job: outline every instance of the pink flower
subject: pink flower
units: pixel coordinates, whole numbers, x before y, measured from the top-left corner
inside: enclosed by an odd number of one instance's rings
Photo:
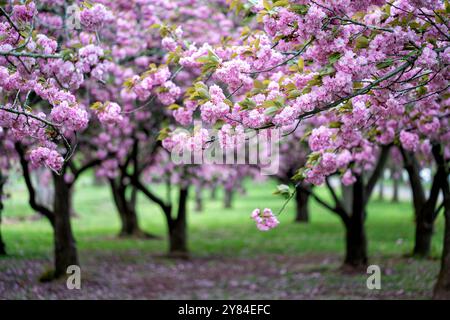
[[[101,108],[97,111],[97,115],[101,123],[109,125],[112,124],[118,124],[122,122],[123,121],[123,117],[121,114],[121,108],[117,103],[109,102],[102,108]]]
[[[37,12],[36,7],[34,2],[29,2],[28,4],[24,5],[15,5],[13,6],[12,19],[24,22],[29,22]]]
[[[324,126],[321,126],[321,127],[313,129],[311,135],[309,139],[309,145],[312,151],[317,151],[326,149],[330,148],[332,144],[332,140],[333,130],[328,128]]]
[[[344,174],[341,179],[342,183],[346,186],[353,185],[351,184],[355,183],[356,179],[352,173],[350,169],[348,169]]]
[[[336,157],[337,167],[342,168],[346,167],[352,160],[352,156],[350,152],[348,150],[344,150]]]
[[[167,50],[168,51],[175,51],[176,47],[177,49],[177,44],[175,40],[174,39],[169,37],[166,37],[162,39],[161,43],[163,48]]]
[[[113,17],[110,11],[106,9],[106,7],[102,4],[95,4],[94,6],[88,9],[86,8],[81,11],[80,16],[81,24],[91,31],[95,30],[102,26],[105,22],[110,21]]]
[[[400,141],[402,145],[406,150],[414,152],[416,151],[419,144],[419,138],[416,134],[403,130],[400,133]]]
[[[274,228],[278,226],[279,222],[279,221],[274,215],[271,209],[265,208],[262,214],[261,215],[260,209],[256,209],[252,212],[251,217],[256,223],[257,228],[261,231],[267,231]]]
[[[39,147],[36,149],[32,150],[30,154],[30,159],[31,163],[35,168],[43,164],[55,171],[59,171],[62,168],[64,161],[63,157],[55,150],[50,149],[45,147]]]
[[[336,155],[333,153],[331,153],[327,152],[322,155],[322,160],[320,164],[320,168],[322,172],[322,174],[327,175],[328,175],[336,171],[337,165],[336,159]]]
[[[209,101],[200,107],[201,111],[201,119],[207,123],[214,123],[219,119],[225,116],[229,111],[229,106],[223,102],[221,102],[216,105]]]
[[[251,81],[251,79],[245,72],[250,72],[250,65],[246,62],[242,60],[237,59],[224,62],[222,66],[216,70],[215,77],[219,80],[227,84],[230,88],[230,90],[234,90],[246,82]]]
[[[176,99],[180,96],[182,90],[171,81],[167,81],[160,87],[160,91],[157,91],[157,96],[161,103],[165,105],[169,105],[175,103]]]

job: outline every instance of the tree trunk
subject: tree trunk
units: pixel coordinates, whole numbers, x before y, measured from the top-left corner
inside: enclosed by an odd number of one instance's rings
[[[434,231],[435,212],[440,190],[445,178],[445,173],[440,167],[435,174],[430,192],[429,198],[427,200],[416,214],[416,225],[415,244],[413,252],[413,255],[419,257],[425,257],[429,256],[431,249],[432,236]]]
[[[416,218],[421,209],[426,201],[425,191],[424,190],[420,176],[420,168],[419,164],[417,160],[412,153],[407,152],[402,149],[402,153],[404,160],[404,166],[408,174],[409,181],[412,193],[415,213]]]
[[[411,187],[413,199],[415,222],[415,243],[413,251],[413,256],[420,257],[425,257],[429,255],[431,247],[431,242],[433,231],[433,220],[434,208],[428,208],[430,206],[426,206],[427,201],[420,176],[420,168],[417,160],[413,154],[406,151],[402,150],[402,154],[404,159],[404,165],[409,177],[409,182]],[[431,209],[431,214],[429,211]]]
[[[443,252],[441,259],[441,267],[437,282],[434,289],[434,299],[441,299],[450,300],[450,197],[449,174],[448,162],[446,162],[440,150],[433,150],[434,156],[439,167],[444,173],[441,187],[443,195],[445,223]]]
[[[126,187],[122,184],[111,179],[110,181],[110,185],[113,197],[113,199],[121,221],[121,229],[118,237],[134,237],[152,239],[159,238],[149,233],[145,232],[139,227],[139,223],[136,210],[136,190],[134,187],[129,201],[126,196]]]
[[[4,208],[3,203],[3,194],[4,190],[3,189],[5,181],[5,180],[1,172],[0,173],[0,255],[6,255],[6,248],[5,243],[4,243],[1,229],[2,221],[2,213]]]
[[[434,289],[434,299],[441,299],[450,300],[450,193],[447,179],[447,189],[444,193],[444,211],[445,219],[444,242],[443,251],[441,259],[441,267],[437,282]]]
[[[415,239],[415,243],[413,251],[413,256],[418,257],[425,257],[429,256],[431,248],[432,237],[433,233],[433,228],[430,226],[422,223],[416,222]]]
[[[228,209],[232,208],[233,191],[234,190],[226,189],[224,191],[224,208]]]
[[[400,179],[395,175],[394,174],[393,181],[393,191],[392,200],[390,200],[394,203],[398,203],[399,201],[399,185]]]
[[[55,268],[53,276],[56,278],[66,275],[67,267],[71,265],[78,265],[78,258],[75,240],[72,231],[70,217],[70,188],[64,180],[64,174],[58,175],[54,173],[53,175],[55,190],[54,208],[55,218],[54,234],[55,256]]]
[[[79,216],[76,211],[74,207],[74,200],[73,202],[74,193],[75,193],[73,189],[74,189],[74,186],[71,187],[71,192],[69,194],[69,209],[70,215],[72,218],[76,218],[79,217]]]
[[[196,186],[195,191],[195,206],[194,210],[197,212],[199,212],[203,211],[203,202],[202,193],[202,189],[200,186]]]
[[[367,242],[364,223],[365,221],[365,198],[364,185],[361,177],[357,177],[356,181],[353,185],[353,198],[352,213],[345,225],[346,229],[346,252],[344,265],[353,268],[358,268],[365,267],[368,261],[367,254]]]
[[[381,179],[379,183],[379,200],[383,201],[384,199],[384,181]]]
[[[217,198],[217,187],[215,186],[213,186],[211,190],[211,200],[216,200]]]
[[[296,193],[296,216],[295,221],[297,222],[301,222],[305,223],[309,221],[309,212],[308,207],[309,193],[305,192],[301,188],[297,188]]]
[[[180,188],[179,197],[178,213],[176,218],[170,218],[169,223],[169,240],[170,244],[169,249],[169,255],[173,257],[185,258],[188,256],[187,237],[187,210],[186,206],[187,202],[188,190],[187,188]]]
[[[352,211],[353,195],[353,188],[350,184],[350,186],[346,186],[342,184],[341,186],[343,203],[342,204],[346,212],[350,212]]]

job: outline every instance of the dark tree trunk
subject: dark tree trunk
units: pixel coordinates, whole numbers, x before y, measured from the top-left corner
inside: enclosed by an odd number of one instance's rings
[[[92,177],[92,185],[97,186],[104,186],[106,184],[105,181],[106,180],[102,180],[104,179],[97,176],[98,175],[93,174]]]
[[[74,200],[73,202],[74,193],[75,193],[73,189],[74,189],[74,186],[71,187],[71,192],[69,194],[69,209],[70,215],[73,219],[74,218],[80,217],[79,216],[74,207]]]
[[[224,192],[224,208],[228,209],[232,208],[233,192],[233,190],[227,189],[225,189]]]
[[[136,188],[133,187],[130,199],[127,199],[126,192],[126,187],[122,184],[111,179],[110,181],[110,185],[115,205],[120,217],[121,223],[121,229],[119,235],[121,237],[132,237],[145,238],[150,239],[157,238],[156,236],[145,232],[139,227],[139,223],[136,210]]]
[[[213,186],[211,190],[211,200],[216,200],[217,198],[217,187],[215,186]]]
[[[420,257],[425,257],[429,256],[431,249],[432,237],[434,229],[435,210],[441,185],[445,176],[445,170],[441,167],[439,167],[434,177],[432,187],[428,199],[426,198],[424,189],[421,181],[419,164],[413,154],[402,151],[405,162],[405,169],[407,170],[412,191],[415,215],[416,230],[415,231],[415,243],[413,251],[413,256]],[[440,146],[433,146],[434,152]]]
[[[188,256],[187,237],[187,206],[186,208],[188,193],[188,188],[180,188],[178,210],[177,217],[175,218],[170,217],[168,222],[169,232],[169,252],[170,256],[183,258]]]
[[[55,255],[55,264],[54,277],[57,278],[66,275],[67,267],[71,265],[78,265],[78,258],[75,240],[72,231],[70,217],[70,194],[71,190],[68,184],[64,180],[64,175],[53,174],[55,189],[54,211],[55,217],[54,235]]]
[[[416,218],[421,209],[426,201],[425,191],[424,190],[420,176],[420,168],[419,164],[417,160],[413,154],[401,149],[404,161],[404,166],[408,174],[409,180],[410,185],[413,197],[413,202],[415,213]]]
[[[445,160],[440,150],[433,150],[434,156],[439,167],[444,172],[441,187],[443,195],[445,223],[443,252],[441,259],[441,267],[437,282],[434,289],[434,299],[441,299],[450,300],[450,200],[449,171],[448,164]]]
[[[195,191],[195,206],[194,210],[197,212],[199,212],[203,211],[203,202],[202,193],[202,189],[200,186],[196,186]]]
[[[296,196],[296,214],[295,221],[298,222],[305,223],[309,221],[309,212],[308,205],[309,197],[309,193],[304,191],[300,188],[299,189],[297,186],[295,198]]]
[[[441,259],[441,267],[437,282],[434,289],[434,299],[441,299],[450,300],[450,192],[448,186],[448,180],[447,182],[447,190],[444,196],[444,211],[445,219],[444,242],[443,251]]]
[[[379,183],[379,200],[383,201],[384,199],[384,182],[382,179]]]
[[[394,203],[398,203],[399,201],[399,185],[400,179],[398,177],[394,176],[393,179],[393,191],[392,200],[390,200]]]
[[[367,242],[364,223],[365,221],[365,198],[364,185],[361,177],[357,177],[357,181],[353,184],[353,202],[351,215],[345,224],[346,230],[346,252],[344,265],[356,268],[365,267],[368,261],[367,254]]]
[[[415,242],[413,252],[413,256],[418,257],[426,257],[430,254],[433,231],[432,226],[421,223],[420,224],[418,220],[416,224],[415,237]]]
[[[4,184],[6,179],[2,176],[1,171],[0,173],[0,255],[6,255],[6,246],[3,240],[2,232],[1,228],[2,222],[2,213],[4,208],[3,203],[3,195],[4,189],[3,191]]]
[[[353,195],[353,189],[351,185],[350,186],[346,186],[342,184],[341,186],[342,194],[342,204],[345,210],[345,211],[350,213],[352,211]]]
[[[432,238],[434,230],[435,211],[436,209],[439,193],[441,186],[444,181],[445,173],[442,172],[442,169],[438,169],[435,175],[429,197],[425,203],[421,207],[419,212],[416,215],[416,225],[415,244],[413,252],[413,255],[419,257],[426,257],[430,254]]]

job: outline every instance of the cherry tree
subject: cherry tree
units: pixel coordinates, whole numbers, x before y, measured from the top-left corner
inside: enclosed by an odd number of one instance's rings
[[[439,212],[443,208],[444,203],[438,204],[439,195],[443,184],[447,178],[445,164],[439,165],[436,158],[436,169],[432,178],[432,182],[430,191],[427,196],[424,185],[420,176],[420,172],[423,167],[421,163],[433,163],[433,155],[436,155],[440,160],[441,146],[437,144],[433,146],[426,146],[425,155],[419,150],[414,151],[410,150],[406,150],[402,147],[400,148],[404,159],[404,167],[407,171],[412,192],[416,228],[415,233],[415,242],[412,254],[419,257],[426,257],[430,254],[432,235],[434,231],[434,224]],[[422,161],[419,161],[418,157],[422,158]]]
[[[295,184],[292,179],[299,167],[303,166],[306,162],[309,150],[307,144],[301,139],[305,134],[306,125],[295,128],[295,131],[290,130],[289,134],[284,138],[288,141],[282,141],[280,148],[280,167],[276,176],[279,181],[285,185]],[[302,186],[298,185],[295,189],[296,214],[295,219],[296,222],[309,222],[309,209],[308,205],[311,191],[311,186],[307,184],[303,184]],[[283,188],[284,186],[278,187]]]
[[[44,165],[53,170],[57,197],[61,195],[65,168],[67,162],[71,157],[74,150],[73,140],[78,132],[84,130],[88,123],[88,114],[84,106],[78,102],[76,97],[69,88],[62,86],[56,74],[76,55],[76,50],[63,50],[56,40],[44,30],[37,28],[37,10],[34,1],[23,4],[7,5],[1,8],[0,74],[0,85],[2,93],[0,112],[0,124],[13,140],[20,157],[20,162],[25,169],[24,176],[28,187],[32,186],[29,180],[29,163],[33,166]],[[70,220],[65,214],[65,202],[55,201],[54,212],[40,206],[35,201],[33,192],[30,192],[30,203],[34,209],[48,217],[55,231],[55,276],[65,274],[67,265],[77,264],[78,260],[70,227]],[[83,78],[81,74],[74,74],[75,82],[74,87],[80,84]]]
[[[207,41],[218,44],[231,32],[234,23],[222,10],[224,2],[180,1],[166,2],[150,1],[144,2],[140,1],[131,6],[118,2],[107,5],[119,18],[117,26],[118,34],[100,34],[103,43],[110,43],[113,60],[112,72],[113,78],[106,88],[100,88],[92,93],[96,101],[91,107],[97,115],[102,127],[98,135],[90,139],[97,149],[95,156],[103,161],[96,171],[98,175],[109,180],[115,202],[122,220],[122,235],[150,235],[140,230],[135,207],[137,192],[141,193],[161,208],[167,220],[169,228],[170,251],[183,253],[187,252],[186,237],[185,209],[189,182],[197,185],[206,183],[214,178],[207,173],[207,167],[196,169],[204,175],[173,171],[173,177],[169,177],[174,166],[163,155],[158,134],[162,129],[161,138],[165,130],[174,123],[171,109],[176,114],[175,103],[180,99],[182,92],[200,73],[196,68],[170,68],[163,63],[175,57],[171,52],[178,46],[177,41],[184,47],[188,44],[201,44]],[[149,184],[162,183],[171,188],[175,188],[174,178],[179,180],[179,195],[178,212],[174,212],[172,198],[162,199]],[[146,179],[156,173],[161,179]],[[169,26],[174,23],[181,24],[176,29]],[[167,171],[168,177],[159,182]],[[130,20],[136,28],[130,28]]]
[[[448,131],[448,76],[449,68],[448,3],[440,1],[342,1],[276,1],[248,2],[232,1],[230,6],[248,17],[256,16],[258,27],[243,29],[241,37],[229,40],[222,46],[185,47],[180,45],[174,48],[171,61],[182,66],[197,66],[203,73],[187,92],[182,106],[176,108],[175,117],[183,125],[187,124],[195,110],[199,110],[203,121],[212,125],[224,125],[239,129],[261,129],[298,125],[307,118],[317,118],[318,126],[311,131],[308,141],[311,152],[306,163],[294,176],[297,181],[320,185],[332,174],[339,174],[344,184],[353,186],[353,205],[347,233],[347,242],[352,241],[354,248],[347,246],[346,264],[357,266],[367,263],[365,249],[364,223],[368,200],[386,159],[387,150],[393,143],[411,151],[429,146],[435,161],[447,178],[449,169],[444,165],[449,157]],[[448,261],[450,243],[445,241],[441,273],[436,290],[436,296],[449,295],[445,288],[450,281]],[[447,199],[447,179],[442,179],[439,188]],[[175,131],[169,139],[186,143]],[[372,169],[374,175],[367,179],[364,173]],[[450,221],[448,213],[445,209],[446,221]]]
[[[11,170],[11,165],[14,159],[14,143],[8,136],[7,130],[0,128],[0,255],[6,255],[6,245],[4,242],[1,230],[2,216],[3,211],[4,207],[4,201],[6,197],[5,188]]]

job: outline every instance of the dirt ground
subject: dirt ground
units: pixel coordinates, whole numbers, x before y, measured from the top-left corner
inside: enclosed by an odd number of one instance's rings
[[[340,256],[320,255],[290,256],[268,255],[247,258],[195,257],[188,260],[174,260],[161,256],[151,255],[145,258],[140,251],[128,251],[119,255],[102,252],[85,257],[81,262],[81,290],[68,290],[64,279],[48,283],[40,283],[37,279],[52,265],[50,260],[27,260],[10,257],[0,259],[0,299],[7,299],[426,299],[430,297],[433,284],[437,269],[433,267],[437,263],[409,261],[405,258],[383,258],[378,260],[382,271],[382,290],[368,290],[366,284],[368,275],[364,271],[350,274],[340,270]]]

